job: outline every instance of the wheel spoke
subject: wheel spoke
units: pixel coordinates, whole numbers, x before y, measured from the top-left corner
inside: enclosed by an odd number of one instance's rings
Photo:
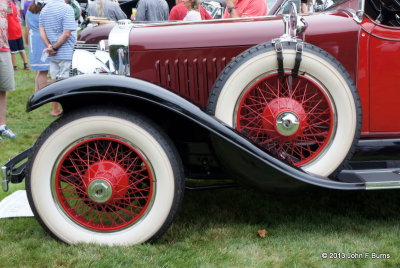
[[[100,231],[109,231],[124,228],[135,223],[148,208],[153,194],[153,179],[150,169],[143,156],[129,144],[115,138],[107,137],[96,137],[87,139],[72,147],[64,156],[59,165],[55,179],[55,188],[59,202],[66,213],[76,222],[88,228]],[[103,191],[111,191],[104,201],[95,199],[97,192],[89,189],[93,183],[97,183],[95,187],[102,187]]]
[[[320,153],[327,145],[332,135],[332,129],[335,121],[332,105],[324,89],[320,88],[319,84],[313,82],[311,79],[301,75],[289,81],[289,74],[285,74],[284,80],[275,73],[257,81],[243,96],[239,103],[237,110],[236,123],[237,130],[268,152],[295,165],[303,165],[317,157]],[[294,121],[290,121],[289,127],[285,125],[277,119],[282,118],[287,118],[282,113],[289,113],[294,120],[299,120],[298,127],[291,129],[289,128]],[[280,132],[283,126],[289,129],[287,132]]]

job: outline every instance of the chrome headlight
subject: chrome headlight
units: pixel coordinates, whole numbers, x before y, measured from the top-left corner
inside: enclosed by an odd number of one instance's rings
[[[129,46],[129,34],[132,27],[132,24],[130,20],[120,20],[110,33],[109,40],[103,40],[96,46],[97,50],[92,52],[85,49],[87,45],[80,44],[84,49],[75,49],[73,56],[71,70],[71,75],[92,74],[103,73],[123,75],[130,76]]]
[[[110,33],[108,42],[109,48],[110,57],[114,65],[116,74],[129,76],[130,74],[129,46],[129,35],[133,25],[130,20],[120,20],[116,26],[112,30]]]
[[[71,69],[72,75],[90,74],[103,73],[109,73],[115,71],[114,67],[111,62],[110,58],[107,52],[103,51],[96,51],[96,54],[94,54],[85,50],[75,50],[72,60],[72,65]]]

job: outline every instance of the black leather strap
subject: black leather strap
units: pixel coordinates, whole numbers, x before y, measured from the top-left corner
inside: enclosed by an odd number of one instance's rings
[[[299,69],[301,62],[302,59],[303,43],[299,42],[297,43],[296,44],[296,54],[294,68],[292,70],[291,74],[293,78],[296,78],[298,75]]]
[[[284,77],[284,73],[283,62],[284,59],[283,54],[283,50],[282,45],[279,40],[275,42],[275,49],[277,54],[278,68],[278,74],[282,77]]]

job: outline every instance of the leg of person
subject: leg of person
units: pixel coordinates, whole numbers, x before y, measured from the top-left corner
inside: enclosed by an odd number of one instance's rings
[[[35,92],[39,90],[39,79],[40,71],[36,71],[35,82]]]
[[[12,64],[13,66],[14,71],[17,71],[18,69],[17,64],[16,55],[15,53],[11,53]]]
[[[62,111],[61,111],[58,103],[57,102],[53,102],[51,103],[52,105],[52,109],[51,116],[57,117],[61,115],[62,113]]]
[[[17,48],[22,60],[24,64],[24,70],[30,70],[29,66],[28,65],[28,60],[25,51],[23,40],[22,36],[21,38],[17,39],[16,42]]]
[[[19,52],[18,51],[18,49],[17,40],[9,40],[8,42],[10,47],[11,53],[12,66],[13,66],[15,71],[17,71],[18,70],[16,57],[15,53]]]
[[[3,136],[12,139],[16,137],[14,133],[6,126],[6,91],[13,91],[15,88],[14,75],[11,58],[9,52],[0,52],[0,137]]]
[[[58,77],[59,77],[61,69],[60,66],[60,62],[63,62],[60,60],[51,60],[49,61],[50,67],[51,83],[52,83],[56,82]],[[57,102],[52,102],[52,112],[49,114],[52,116],[58,117],[62,113]]]
[[[60,60],[58,63],[59,70],[56,79],[59,80],[67,79],[69,76],[70,69],[71,65],[71,61],[69,60]],[[53,102],[52,104],[53,106],[53,110],[52,115],[54,116],[58,116],[62,114],[62,111],[61,111],[58,103],[57,102]]]
[[[6,119],[6,92],[4,91],[0,91],[0,125],[5,125]]]
[[[30,70],[30,68],[28,64],[28,60],[25,52],[24,50],[20,52],[21,57],[24,63],[24,70]]]
[[[41,89],[47,85],[47,79],[48,71],[37,71],[37,73],[35,81],[35,91],[37,91]]]
[[[0,91],[0,138],[2,137],[6,137],[10,139],[12,139],[16,138],[16,136],[6,125],[6,91]]]

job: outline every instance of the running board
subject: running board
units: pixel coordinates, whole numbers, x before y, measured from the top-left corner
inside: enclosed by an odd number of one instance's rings
[[[337,180],[348,183],[352,183],[361,182],[365,184],[365,189],[368,190],[391,189],[400,189],[400,163],[397,161],[365,161],[361,162],[356,162],[350,163],[351,169],[346,169],[341,171]]]

